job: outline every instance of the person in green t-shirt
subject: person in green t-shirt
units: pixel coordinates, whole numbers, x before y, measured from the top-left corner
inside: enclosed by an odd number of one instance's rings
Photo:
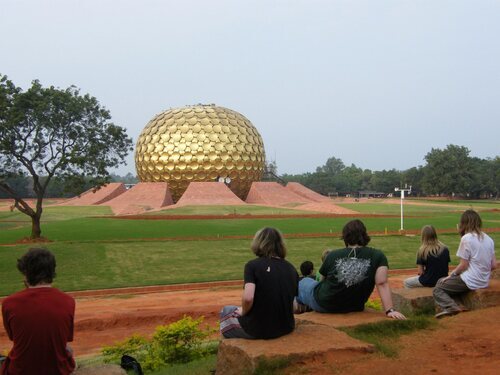
[[[344,313],[364,310],[364,306],[376,284],[385,312],[388,317],[396,319],[406,319],[404,315],[393,308],[391,293],[387,278],[388,268],[387,258],[381,251],[367,246],[370,241],[365,225],[359,220],[353,220],[344,225],[342,236],[346,247],[342,249],[331,251],[326,258],[319,271],[321,275],[321,282],[306,278],[300,281],[296,307],[297,312],[306,310],[303,305],[308,306],[315,311],[326,313]]]

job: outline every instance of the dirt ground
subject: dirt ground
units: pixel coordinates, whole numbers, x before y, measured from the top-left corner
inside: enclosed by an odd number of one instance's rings
[[[400,339],[401,349],[399,357],[395,359],[384,358],[378,354],[352,355],[345,353],[315,359],[300,364],[295,369],[301,373],[322,374],[340,373],[370,374],[424,374],[428,373],[445,374],[451,373],[496,374],[500,365],[500,306],[466,313],[440,321],[436,329],[418,332]],[[103,346],[112,344],[133,334],[152,335],[156,326],[176,321],[186,315],[194,317],[204,316],[207,324],[216,329],[218,322],[218,312],[223,305],[240,304],[242,282],[234,281],[221,286],[210,284],[199,284],[195,290],[175,290],[179,288],[162,287],[150,289],[133,288],[116,291],[102,291],[82,293],[76,293],[75,340],[72,345],[77,357],[84,357],[97,354]],[[400,271],[390,276],[391,287],[398,288],[402,286],[402,280],[412,274],[413,270]],[[11,345],[3,329],[0,333],[0,352],[7,352]],[[372,298],[378,298],[375,292]]]
[[[500,306],[465,313],[438,321],[437,328],[419,331],[410,335],[402,336],[399,340],[400,350],[397,358],[387,358],[378,353],[355,355],[348,353],[336,353],[301,363],[287,370],[286,374],[368,374],[373,375],[402,374],[409,375],[432,374],[472,374],[491,375],[500,373],[500,321]]]

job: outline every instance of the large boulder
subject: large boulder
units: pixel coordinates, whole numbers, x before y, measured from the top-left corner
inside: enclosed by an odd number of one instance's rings
[[[217,375],[238,375],[253,374],[258,368],[266,365],[271,366],[283,361],[288,365],[307,358],[312,358],[336,351],[343,352],[347,351],[361,355],[364,353],[373,352],[373,346],[350,337],[345,333],[331,327],[320,325],[298,323],[296,329],[290,334],[276,339],[266,340],[223,339],[219,347],[217,359]]]
[[[388,319],[383,312],[370,309],[366,309],[361,312],[354,312],[341,314],[310,312],[296,316],[296,321],[303,323],[309,323],[329,326],[333,328],[350,327],[356,326],[362,324],[374,323]]]

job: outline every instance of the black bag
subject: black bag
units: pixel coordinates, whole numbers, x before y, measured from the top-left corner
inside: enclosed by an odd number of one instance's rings
[[[128,370],[133,370],[135,375],[143,375],[143,372],[140,363],[134,358],[128,355],[123,355],[121,359],[121,363],[120,365],[123,369]]]

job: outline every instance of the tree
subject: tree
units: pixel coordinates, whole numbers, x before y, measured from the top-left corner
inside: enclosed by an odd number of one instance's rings
[[[124,163],[124,158],[132,148],[132,140],[127,136],[125,129],[110,122],[110,113],[100,105],[96,98],[88,95],[81,95],[78,89],[72,86],[64,90],[52,87],[44,88],[36,79],[27,91],[15,86],[6,76],[0,74],[0,189],[13,198],[17,209],[31,218],[32,222],[31,238],[36,239],[41,237],[40,219],[43,211],[42,205],[48,185],[55,178],[65,181],[66,186],[73,189],[89,177],[93,186],[100,186],[109,181],[108,168],[112,168]],[[18,176],[31,176],[36,203],[32,209],[16,189],[8,183],[9,179]]]
[[[372,189],[376,191],[387,193],[393,192],[395,187],[401,187],[402,173],[394,169],[389,170],[375,171],[372,176],[371,185]]]
[[[490,160],[491,166],[491,174],[492,178],[493,192],[497,200],[499,198],[500,190],[500,156],[496,156],[494,159]]]
[[[354,163],[349,166],[344,168],[334,179],[334,184],[338,192],[347,193],[354,193],[360,190],[361,186],[363,186],[363,181],[366,174],[362,169],[357,167]]]
[[[446,149],[442,150],[433,148],[425,157],[427,164],[424,169],[423,187],[427,193],[438,194],[452,195],[453,193],[465,196],[472,191],[474,180],[474,164],[471,157],[469,157],[470,151],[467,147],[454,145],[448,145]]]
[[[332,157],[330,157],[326,162],[325,166],[317,167],[316,172],[319,173],[325,173],[334,176],[339,174],[344,170],[345,166],[342,160],[338,158]]]
[[[403,172],[402,181],[402,186],[407,185],[412,187],[412,195],[420,195],[421,191],[421,185],[424,173],[423,167],[419,166],[417,167],[413,167]]]

